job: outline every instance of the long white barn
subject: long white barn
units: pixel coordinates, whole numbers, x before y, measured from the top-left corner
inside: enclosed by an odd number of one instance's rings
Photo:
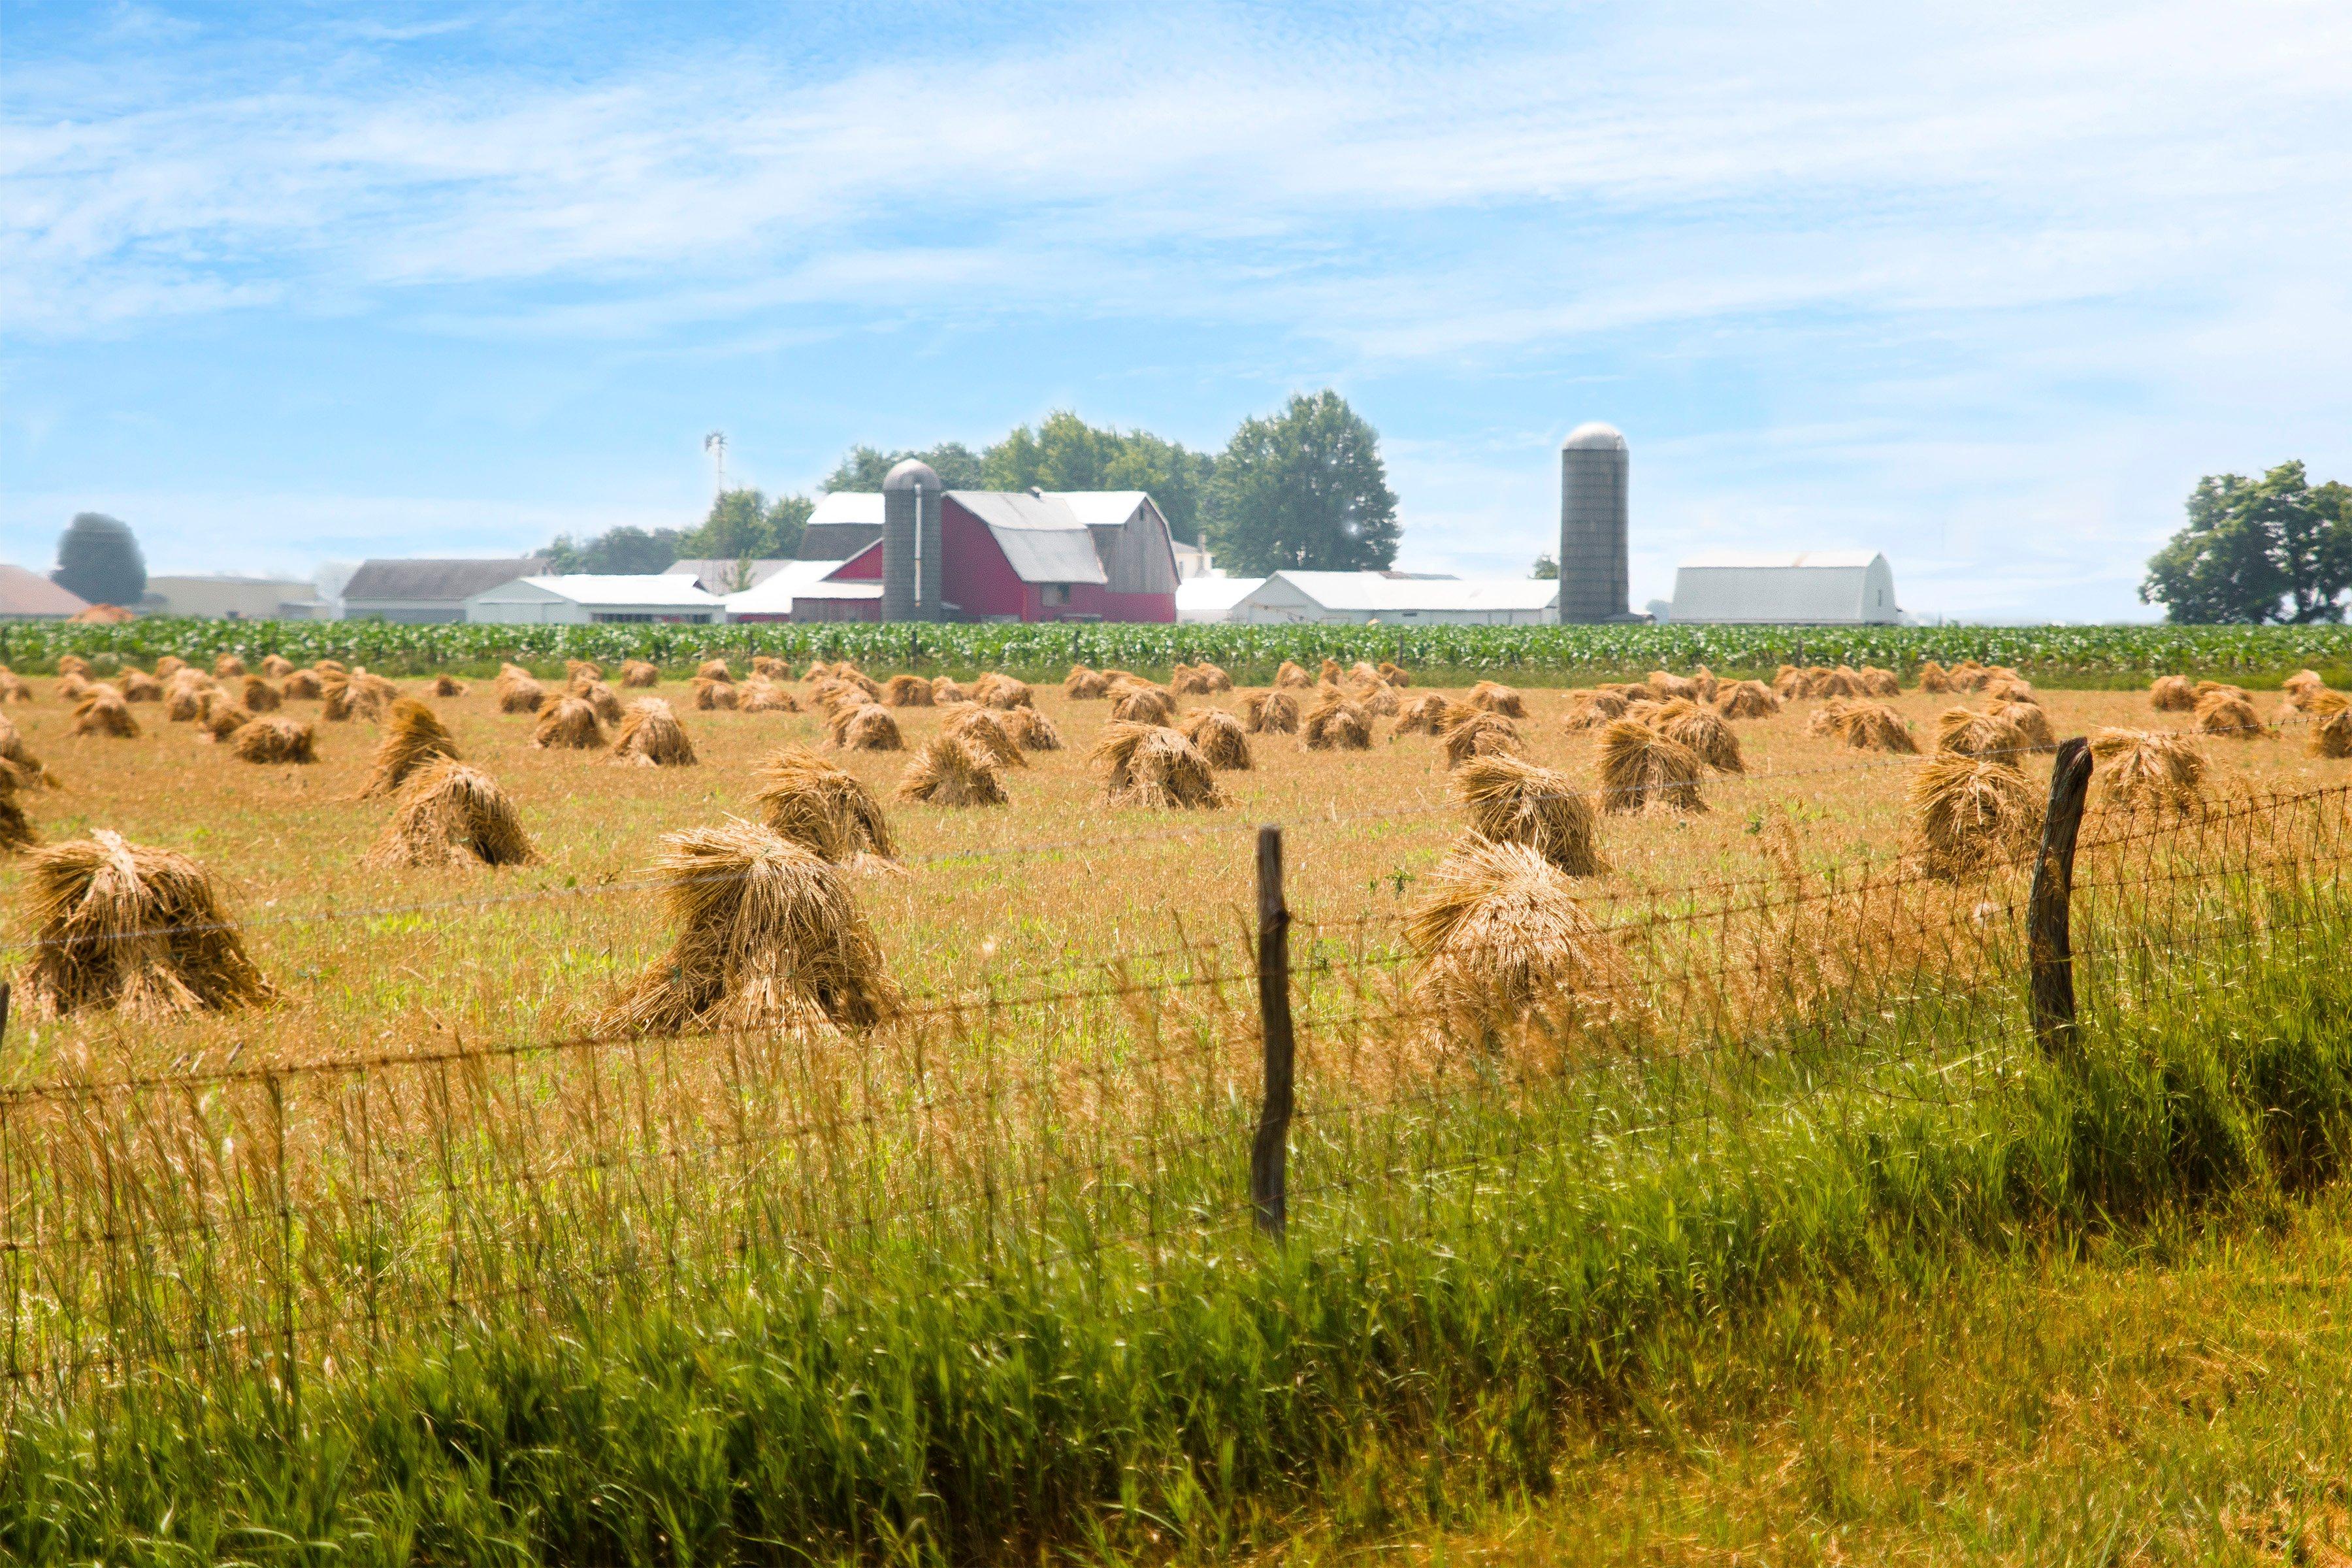
[[[1695,557],[1678,566],[1670,618],[1673,623],[1818,624],[1897,624],[1902,620],[1889,564],[1882,552],[1847,551],[1782,553],[1714,552]]]
[[[1399,576],[1379,572],[1329,572],[1286,570],[1275,573],[1230,606],[1225,619],[1243,624],[1384,624],[1538,625],[1551,622],[1557,615],[1558,584],[1550,580]]]

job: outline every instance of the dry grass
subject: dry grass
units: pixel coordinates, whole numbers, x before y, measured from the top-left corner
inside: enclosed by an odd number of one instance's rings
[[[1006,721],[998,711],[969,704],[948,718],[941,730],[942,735],[971,743],[997,765],[1027,766],[1020,744]]]
[[[1664,702],[1677,699],[1697,700],[1700,696],[1698,687],[1693,679],[1675,675],[1662,669],[1651,671],[1644,683],[1660,702]]]
[[[694,677],[697,680],[732,683],[732,675],[727,661],[722,658],[712,658],[698,663]]]
[[[1181,732],[1166,727],[1113,721],[1105,726],[1089,755],[1089,763],[1104,771],[1106,795],[1113,805],[1177,809],[1211,809],[1227,805],[1208,760]]]
[[[197,740],[207,744],[229,741],[237,730],[252,720],[253,716],[222,693],[207,690],[203,696],[197,724]]]
[[[897,795],[900,800],[946,806],[1002,805],[1008,803],[996,756],[980,741],[944,732],[932,738],[914,756],[898,784]]]
[[[934,706],[951,706],[971,700],[970,693],[962,684],[947,676],[933,678],[931,684]]]
[[[1390,733],[1391,741],[1407,734],[1423,733],[1433,735],[1442,734],[1452,718],[1452,704],[1441,694],[1431,691],[1401,705],[1397,722]]]
[[[1056,752],[1064,749],[1066,743],[1059,729],[1050,718],[1034,707],[1021,707],[999,711],[999,721],[1023,750],[1028,752]]]
[[[1001,710],[1034,706],[1034,691],[1027,684],[998,672],[985,672],[975,679],[972,689],[973,700],[990,708]]]
[[[1306,718],[1303,732],[1303,742],[1311,750],[1368,750],[1371,742],[1371,724],[1370,717],[1362,708],[1333,689],[1327,690],[1316,707]]]
[[[323,679],[315,671],[299,668],[289,673],[279,684],[280,696],[287,700],[320,700],[323,695]],[[463,683],[446,675],[436,678],[432,689],[440,695],[462,695],[465,689]],[[441,689],[445,684],[456,689],[444,692]]]
[[[1213,768],[1221,771],[1246,771],[1252,769],[1254,761],[1245,728],[1240,719],[1220,709],[1202,708],[1185,716],[1177,728],[1192,743]]]
[[[604,668],[593,660],[572,658],[564,661],[566,683],[575,689],[589,682],[601,681],[605,674]]]
[[[1412,681],[1410,673],[1393,662],[1383,660],[1378,667],[1378,671],[1384,682],[1401,690],[1412,687]]]
[[[692,705],[698,711],[734,710],[739,708],[740,693],[731,681],[698,675],[691,683]]]
[[[660,673],[656,666],[647,661],[632,659],[624,662],[619,671],[619,684],[625,689],[648,689],[659,686]]]
[[[237,729],[230,739],[231,752],[240,760],[257,763],[313,764],[317,760],[315,730],[311,724],[279,715],[258,716]]]
[[[2176,674],[2158,677],[2151,685],[2148,695],[2150,706],[2160,712],[2193,712],[2197,703],[2196,687],[2186,678]]]
[[[1749,679],[1732,682],[1721,688],[1714,700],[1716,711],[1727,720],[1759,720],[1777,716],[1781,710],[1782,703],[1770,688],[1760,681]]]
[[[599,716],[592,704],[578,696],[563,696],[540,713],[529,744],[538,750],[591,750],[602,748],[607,742]]]
[[[502,668],[494,684],[494,689],[499,711],[506,714],[536,713],[545,702],[547,694],[541,683],[520,667],[509,665]]]
[[[126,739],[138,737],[142,730],[121,693],[110,685],[94,686],[78,703],[73,711],[70,733],[76,736],[98,736]]]
[[[1243,717],[1245,730],[1252,734],[1288,734],[1297,732],[1301,718],[1298,701],[1288,690],[1277,689],[1244,693],[1243,700]]]
[[[215,658],[213,672],[215,678],[225,680],[234,678],[243,678],[247,672],[247,667],[239,657],[232,653],[222,653]]]
[[[394,797],[393,816],[363,858],[364,865],[391,868],[426,868],[483,865],[500,867],[527,865],[539,858],[512,801],[487,773],[450,758],[439,757],[426,763],[408,776]]]
[[[1312,689],[1318,683],[1316,678],[1300,666],[1291,660],[1286,660],[1278,667],[1274,684],[1276,689]]]
[[[1989,710],[1997,717],[2013,723],[2031,748],[2040,751],[2051,751],[2056,749],[2057,740],[2046,713],[2037,702],[1995,700]]]
[[[1930,659],[1924,661],[1917,674],[1917,688],[1922,693],[1943,694],[1950,692],[1953,689],[1949,675],[1937,661]]]
[[[29,748],[21,731],[14,721],[0,715],[0,761],[16,778],[26,784],[54,789],[59,787],[58,782],[43,763]]]
[[[2093,781],[2099,801],[2114,808],[2169,810],[2185,813],[2198,807],[2204,796],[2206,760],[2191,737],[2181,732],[2103,728],[2094,731],[2089,742],[2095,763]]]
[[[767,829],[801,845],[828,862],[845,865],[867,855],[888,860],[893,855],[891,836],[880,802],[855,774],[806,749],[793,746],[765,758],[753,775],[754,799]]]
[[[2043,813],[2040,794],[2021,771],[2011,761],[1946,750],[1927,758],[1913,777],[1911,794],[1922,863],[1932,874],[1951,878],[1964,876],[1995,863],[2014,860],[2031,852],[2038,842]]]
[[[116,684],[127,702],[159,702],[163,697],[163,683],[152,676],[133,668],[124,671]]]
[[[1631,717],[1615,721],[1601,731],[1597,769],[1603,809],[1610,814],[1663,813],[1695,815],[1707,810],[1699,788],[1706,764],[1697,752]]]
[[[1575,899],[1566,876],[1527,845],[1470,837],[1459,845],[1431,875],[1429,895],[1414,910],[1407,934],[1420,959],[1413,978],[1417,1002],[1449,1033],[1484,1042],[1529,1032],[1561,1033],[1621,984],[1625,965],[1602,929]]]
[[[30,684],[11,670],[0,666],[0,703],[29,703],[37,700],[37,695]]]
[[[930,680],[909,674],[900,674],[891,677],[886,684],[884,700],[891,708],[929,707],[935,704]]]
[[[1572,876],[1595,876],[1606,868],[1600,851],[1597,819],[1591,805],[1569,775],[1507,755],[1490,755],[1470,759],[1453,774],[1452,790],[1455,800],[1464,806],[1471,830],[1490,841],[1526,845],[1559,870]]]
[[[268,1002],[273,988],[250,961],[212,877],[198,862],[175,851],[130,843],[111,830],[97,829],[89,837],[35,850],[29,855],[24,900],[27,923],[37,939],[19,979],[23,993],[37,1016],[53,1018],[85,1010],[112,1010],[143,1020],[186,1013],[224,1011]]]
[[[2315,698],[2336,696],[2341,700],[2340,694],[2329,693],[2324,679],[2315,669],[2304,668],[2285,679],[2281,685],[2283,709],[2293,711],[2307,711],[2306,702]]]
[[[1918,745],[1899,712],[1884,703],[1832,700],[1813,714],[1807,726],[1809,733],[1834,738],[1849,748],[1900,754],[1916,754]]]
[[[1457,705],[1443,736],[1443,752],[1449,771],[1477,756],[1521,754],[1525,749],[1523,737],[1516,725],[1507,717],[1495,711]]]
[[[1119,722],[1163,726],[1172,723],[1177,712],[1177,703],[1169,693],[1156,687],[1147,685],[1123,684],[1113,690],[1111,718]]]
[[[2311,756],[2326,759],[2352,758],[2352,706],[2338,710],[2313,725],[2306,744],[2306,752]]]
[[[2249,700],[2234,688],[2220,688],[2207,691],[2198,699],[2195,709],[2195,726],[2200,732],[2251,741],[2267,733],[2263,720]]]
[[[1472,687],[1464,700],[1470,706],[1513,719],[1524,719],[1528,714],[1523,694],[1514,689],[1491,680],[1481,680]]]
[[[362,670],[349,672],[335,671],[325,674],[321,680],[322,717],[331,721],[346,721],[355,719],[382,721],[399,696],[397,689],[389,681]],[[539,701],[535,699],[525,710],[501,707],[504,711],[535,710]]]
[[[1678,697],[1665,703],[1658,711],[1647,717],[1646,722],[1664,736],[1691,750],[1710,767],[1726,773],[1742,773],[1746,769],[1738,736],[1721,716],[1692,697]]]
[[[739,710],[746,712],[778,712],[795,713],[801,711],[800,703],[791,691],[772,678],[755,675],[745,682],[740,689]],[[925,687],[927,701],[929,689]]]
[[[669,835],[654,869],[677,932],[668,951],[602,1015],[603,1030],[667,1035],[699,1029],[755,1028],[807,1030],[863,1029],[882,1022],[899,1007],[898,993],[886,973],[881,948],[839,870],[802,846],[749,822],[733,821]]]
[[[392,705],[373,758],[373,770],[360,794],[362,798],[394,793],[407,778],[428,762],[438,759],[455,759],[458,753],[454,737],[436,713],[423,701],[403,698]]]
[[[2015,721],[2000,713],[1956,707],[1945,710],[1937,719],[1937,747],[1942,752],[1979,758],[2014,759],[2032,747],[2030,739]]]
[[[698,759],[693,744],[670,705],[659,698],[641,698],[630,702],[613,742],[612,760],[641,767],[696,766]]]
[[[277,710],[282,704],[282,697],[278,689],[259,675],[247,675],[241,684],[240,701],[247,710],[257,714]]]
[[[895,752],[904,748],[900,729],[887,709],[871,701],[852,705],[845,704],[835,710],[827,721],[828,740],[836,747],[850,751]]]

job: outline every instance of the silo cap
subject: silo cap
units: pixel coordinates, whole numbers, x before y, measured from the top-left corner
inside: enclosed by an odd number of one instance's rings
[[[893,468],[884,480],[882,489],[887,492],[909,489],[940,491],[942,488],[941,481],[934,469],[921,460],[910,458],[902,461]]]
[[[1562,444],[1562,449],[1591,449],[1623,451],[1627,449],[1627,442],[1622,433],[1606,423],[1595,421],[1581,425],[1570,432]]]

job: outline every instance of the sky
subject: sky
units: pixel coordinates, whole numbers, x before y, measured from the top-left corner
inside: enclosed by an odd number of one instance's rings
[[[68,518],[95,509],[132,523],[153,571],[290,572],[372,554],[510,552],[618,524],[690,525],[714,486],[703,437],[726,431],[730,482],[808,491],[850,445],[982,444],[1057,408],[1210,448],[1295,392],[1334,386],[1379,429],[1404,531],[1401,566],[1515,575],[1558,540],[1558,442],[1588,419],[1616,424],[1632,446],[1633,602],[1669,595],[1675,562],[1704,549],[1883,549],[1915,614],[2008,619],[2145,619],[2135,587],[2199,475],[2307,460],[2315,479],[2352,475],[2352,7],[2338,4],[1932,5],[1047,5],[58,4],[0,0],[0,557],[46,571]]]

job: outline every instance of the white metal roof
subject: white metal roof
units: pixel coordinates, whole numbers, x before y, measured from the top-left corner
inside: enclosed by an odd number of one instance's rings
[[[1556,605],[1558,582],[1519,578],[1393,578],[1378,572],[1326,572],[1285,570],[1265,580],[1264,589],[1283,582],[1322,608],[1338,611],[1384,613],[1412,611],[1538,611]]]
[[[1105,584],[1108,580],[1090,531],[1060,496],[1030,493],[956,490],[947,494],[988,527],[1017,575],[1025,583]]]
[[[1147,492],[1140,490],[1114,491],[1045,492],[1050,497],[1062,502],[1082,524],[1089,527],[1119,525],[1124,523],[1150,499]]]
[[[878,594],[879,583],[828,584],[823,581],[844,563],[822,561],[791,561],[781,563],[779,569],[749,588],[725,596],[730,615],[758,614],[778,615],[790,614],[795,597],[852,597],[864,595],[818,593],[820,584],[826,588],[853,586],[870,587]]]
[[[1181,581],[1176,591],[1176,605],[1179,617],[1222,613],[1229,610],[1257,589],[1266,580],[1260,577],[1199,576]]]
[[[1708,552],[1682,564],[1677,571],[1670,616],[1674,622],[1785,624],[1857,623],[1894,624],[1901,618],[1891,570],[1883,554],[1873,551],[1780,552]]]
[[[854,524],[879,526],[884,522],[883,496],[879,491],[833,491],[819,498],[808,521],[811,526],[824,524]]]
[[[530,600],[533,595],[510,593],[521,587],[584,605],[667,606],[685,608],[718,608],[723,601],[703,591],[689,577],[663,574],[597,574],[532,575],[472,595],[469,599],[494,602],[509,599]]]
[[[666,569],[664,575],[688,576],[706,585],[712,582],[727,583],[746,563],[739,559],[706,558],[677,560]],[[747,586],[754,586],[765,581],[782,568],[795,563],[791,558],[759,558],[751,561]]]
[[[1703,552],[1679,563],[1684,568],[1710,569],[1801,569],[1804,568],[1865,569],[1881,557],[1881,552],[1871,551],[1746,552],[1724,550]]]

